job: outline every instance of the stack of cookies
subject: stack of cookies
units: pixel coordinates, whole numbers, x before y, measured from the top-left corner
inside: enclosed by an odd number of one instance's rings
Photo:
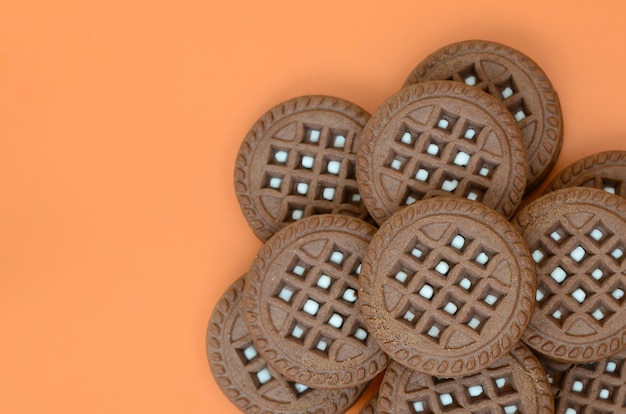
[[[622,182],[626,174],[624,153],[600,153],[574,164],[555,177],[542,197],[522,203],[525,195],[541,183],[553,168],[562,146],[563,124],[558,97],[545,73],[529,57],[509,47],[483,40],[451,44],[425,58],[410,74],[401,90],[382,104],[371,116],[363,109],[338,97],[302,96],[277,105],[258,119],[242,142],[236,163],[235,182],[238,201],[251,229],[265,243],[248,270],[224,293],[212,314],[207,334],[208,357],[213,375],[226,396],[245,413],[345,413],[375,376],[384,375],[377,395],[362,409],[362,413],[595,413],[626,412],[626,304],[626,204]]]

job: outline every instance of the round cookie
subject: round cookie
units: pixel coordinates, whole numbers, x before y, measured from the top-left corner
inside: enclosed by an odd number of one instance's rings
[[[622,413],[626,412],[626,351],[610,357],[593,363],[575,365],[563,375],[555,402],[557,414],[597,414]]]
[[[355,177],[355,165],[356,151],[362,130],[370,115],[357,105],[336,97],[312,95],[291,99],[272,108],[254,124],[242,142],[237,156],[235,170],[235,188],[238,201],[242,211],[255,235],[263,241],[269,239],[274,233],[288,224],[314,214],[339,213],[366,219],[368,214],[359,194]]]
[[[288,414],[297,413],[318,414],[323,413],[330,414],[343,413],[356,401],[365,389],[365,385],[345,389],[329,390],[316,390],[286,379],[274,370],[257,351],[253,344],[241,314],[241,302],[245,278],[241,277],[223,294],[213,311],[209,324],[206,337],[207,352],[211,370],[218,385],[225,395],[244,413],[257,414],[281,413]]]
[[[446,379],[427,375],[413,371],[395,362],[391,363],[387,370],[379,392],[378,407],[380,414],[459,413],[496,413],[553,414],[554,405],[545,373],[537,360],[528,349],[521,344],[517,344],[511,351],[488,367],[471,376],[453,379]]]
[[[492,364],[518,342],[532,314],[536,284],[532,260],[522,238],[506,219],[491,209],[477,202],[451,197],[438,197],[416,203],[400,211],[382,225],[367,249],[359,282],[361,312],[371,334],[392,359],[414,370],[440,377],[458,377],[471,375]]]
[[[362,258],[366,248],[376,230],[373,226],[359,219],[342,215],[330,214],[309,217],[282,229],[261,248],[248,273],[244,293],[244,318],[257,349],[278,372],[290,379],[314,388],[323,389],[354,386],[369,381],[384,369],[389,360],[368,332],[358,310],[359,295],[358,286]]]
[[[501,103],[487,93],[458,82],[432,81],[410,86],[395,94],[379,107],[364,128],[357,154],[356,176],[363,200],[373,218],[380,224],[401,208],[416,201],[434,196],[454,195],[482,202],[510,218],[520,204],[526,181],[526,157],[519,130],[512,116]]]
[[[551,359],[561,362],[581,363],[601,359],[619,352],[626,347],[626,305],[623,300],[626,286],[626,200],[598,189],[577,187],[555,191],[543,196],[522,209],[512,222],[525,239],[535,263],[537,278],[536,305],[530,322],[522,340],[533,349]]]
[[[562,146],[563,138],[563,119],[558,96],[547,76],[539,66],[527,56],[519,51],[507,46],[493,42],[477,40],[471,40],[451,44],[434,52],[416,66],[405,81],[404,87],[420,82],[432,80],[453,80],[462,82],[487,92],[502,102],[515,118],[518,123],[528,155],[527,191],[534,188],[546,177],[556,162]]]
[[[544,194],[563,188],[576,187],[588,187],[602,189],[610,193],[626,198],[626,151],[606,151],[593,154],[575,162],[566,167],[556,175],[545,189]]]

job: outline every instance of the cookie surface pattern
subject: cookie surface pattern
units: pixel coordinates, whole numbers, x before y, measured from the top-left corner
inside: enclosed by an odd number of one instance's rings
[[[516,49],[493,42],[475,40],[454,43],[439,49],[418,64],[408,77],[404,87],[420,82],[431,80],[455,80],[483,90],[501,101],[516,119],[523,136],[524,144],[528,152],[528,165],[527,188],[529,190],[537,186],[547,175],[555,164],[563,144],[563,126],[562,113],[558,96],[546,74],[532,59]]]
[[[626,200],[598,189],[579,187],[559,190],[543,196],[522,209],[512,222],[526,240],[534,261],[537,274],[536,306],[529,325],[522,339],[536,351],[556,361],[576,363],[593,361],[615,354],[626,347],[626,308],[624,301],[626,286]]]
[[[564,188],[575,187],[588,187],[602,189],[610,193],[626,198],[626,152],[622,151],[605,151],[588,156],[571,164],[566,167],[556,175],[545,189],[544,194]]]
[[[339,390],[314,390],[296,382],[287,380],[270,367],[254,346],[242,318],[241,311],[241,302],[245,277],[241,277],[222,295],[211,316],[206,337],[207,353],[212,373],[218,385],[225,395],[244,413],[264,414],[279,413],[291,414],[296,412],[310,414],[324,413],[329,414],[343,413],[355,402],[364,390],[364,386],[355,387]]]
[[[370,380],[386,367],[388,358],[369,334],[358,310],[358,281],[361,270],[361,262],[366,248],[376,230],[373,226],[357,218],[331,214],[308,217],[281,230],[263,246],[249,271],[244,293],[244,317],[258,350],[276,370],[290,379],[314,388],[322,389],[353,386]]]
[[[370,116],[366,111],[354,104],[339,98],[314,95],[291,99],[272,108],[255,123],[242,142],[236,159],[235,176],[235,188],[240,207],[250,226],[258,238],[265,241],[281,228],[292,222],[314,214],[339,213],[366,219],[368,214],[361,200],[355,178],[355,156],[362,129]]]
[[[416,203],[397,213],[382,226],[367,249],[359,282],[361,313],[371,333],[393,360],[414,370],[442,377],[458,377],[475,373],[499,358],[518,342],[530,318],[534,304],[535,280],[532,259],[521,237],[504,217],[480,203],[451,197],[438,197]]]
[[[553,414],[554,405],[545,373],[536,359],[525,346],[518,344],[511,351],[488,367],[471,376],[453,379],[440,378],[419,373],[393,362],[388,367],[379,392],[378,408],[381,414],[452,413],[495,413]]]
[[[359,188],[364,202],[374,219],[380,224],[401,208],[422,199],[444,195],[455,195],[484,203],[507,217],[511,217],[521,202],[526,180],[526,152],[523,146],[519,129],[510,113],[493,97],[477,89],[458,82],[430,81],[407,87],[390,98],[378,108],[364,129],[358,150],[356,172]]]

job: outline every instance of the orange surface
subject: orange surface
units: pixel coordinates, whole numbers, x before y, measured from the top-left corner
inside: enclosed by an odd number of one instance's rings
[[[233,169],[236,151],[247,130],[266,109],[288,98],[311,93],[337,95],[372,111],[399,87],[415,64],[433,50],[454,41],[477,37],[505,43],[527,53],[546,71],[560,95],[565,125],[565,143],[554,172],[583,156],[605,149],[626,149],[626,4],[619,1],[495,1],[423,2],[319,1],[93,1],[65,0],[50,2],[23,0],[2,2],[0,17],[0,413],[236,413],[211,376],[205,353],[204,334],[213,307],[221,293],[246,269],[260,246],[237,207],[233,186]]]

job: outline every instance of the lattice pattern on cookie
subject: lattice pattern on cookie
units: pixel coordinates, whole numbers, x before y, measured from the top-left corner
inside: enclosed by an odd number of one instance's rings
[[[355,131],[339,130],[320,125],[314,125],[298,122],[295,127],[296,135],[294,141],[275,140],[270,147],[265,169],[265,176],[262,181],[263,194],[280,201],[279,221],[283,223],[292,222],[314,214],[327,213],[341,213],[356,216],[364,216],[361,198],[355,179]]]
[[[494,276],[477,277],[478,274],[492,275],[499,264],[498,254],[466,234],[461,229],[450,227],[440,239],[444,244],[436,244],[424,234],[418,234],[405,248],[396,265],[387,276],[390,281],[385,284],[388,292],[395,291],[394,296],[399,298],[396,304],[390,302],[388,311],[399,321],[414,328],[416,333],[442,347],[457,347],[459,343],[449,344],[453,332],[459,339],[459,332],[466,338],[464,345],[479,340],[480,333],[487,325],[503,299],[509,292],[510,288]]]
[[[403,390],[411,413],[425,413],[446,412],[456,410],[467,412],[490,412],[521,413],[521,399],[519,393],[518,386],[515,382],[511,369],[507,364],[497,367],[492,367],[472,376],[455,379],[445,379],[423,376],[425,386],[417,389]]]
[[[390,143],[387,158],[384,162],[383,174],[387,174],[397,179],[403,187],[398,192],[402,198],[401,203],[407,205],[431,195],[449,192],[472,200],[481,201],[495,176],[502,158],[482,149],[488,138],[489,130],[463,115],[458,115],[440,108],[433,110],[427,123],[423,125],[406,119],[394,142]]]
[[[625,412],[626,408],[626,353],[622,352],[621,354],[593,363],[574,365],[564,376],[560,385],[561,392],[556,400],[557,413],[573,413],[580,414]]]
[[[621,266],[626,250],[624,242],[619,235],[614,234],[602,220],[590,219],[578,229],[566,218],[561,218],[544,232],[530,249],[538,270],[538,285],[536,293],[537,304],[545,316],[558,327],[566,331],[575,323],[585,323],[596,331],[602,327],[622,305],[625,287],[619,275]]]
[[[518,87],[513,75],[507,70],[502,71],[494,77],[490,77],[488,71],[484,70],[482,59],[478,59],[452,75],[448,79],[465,83],[478,88],[501,100],[518,123],[520,129],[525,136],[526,134],[525,129],[530,128],[533,124],[537,122],[537,116],[532,113],[530,109],[526,104],[524,97],[524,91]]]
[[[241,364],[241,370],[248,374],[250,381],[256,388],[258,394],[262,396],[267,395],[268,399],[273,400],[277,388],[283,390],[282,396],[287,396],[292,403],[297,400],[312,390],[308,387],[300,383],[289,381],[274,371],[259,354],[247,335],[239,339],[232,341],[230,345],[239,357]]]
[[[367,346],[369,336],[355,309],[358,298],[358,279],[361,267],[361,257],[342,246],[328,242],[317,259],[298,250],[294,253],[294,257],[286,270],[286,277],[275,287],[271,306],[282,310],[288,315],[280,331],[282,337],[300,344],[304,348],[323,357],[332,359],[339,345],[349,343],[354,348],[363,348]]]

